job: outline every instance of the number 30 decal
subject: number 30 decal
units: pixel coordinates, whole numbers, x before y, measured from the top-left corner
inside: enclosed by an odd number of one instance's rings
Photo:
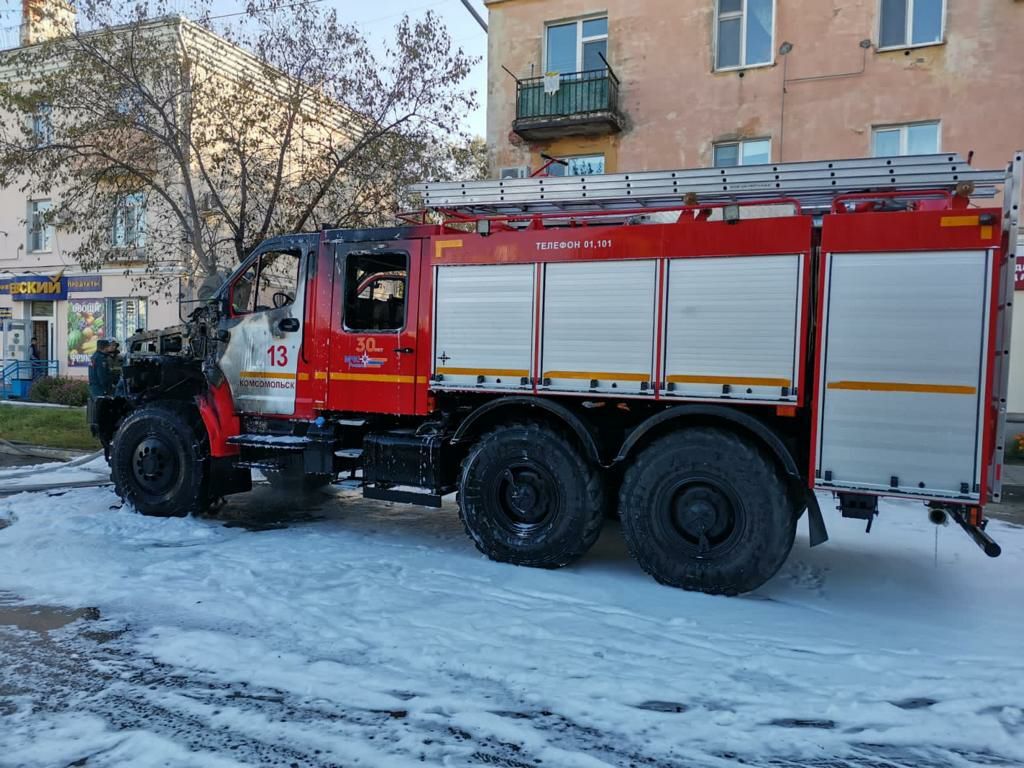
[[[283,367],[288,365],[288,351],[286,346],[282,345],[275,346],[271,346],[268,350],[268,354],[270,359],[270,365],[276,367]]]

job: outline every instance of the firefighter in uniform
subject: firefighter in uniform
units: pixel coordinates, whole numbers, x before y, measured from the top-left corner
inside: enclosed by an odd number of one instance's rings
[[[112,376],[109,351],[109,341],[102,339],[97,342],[97,348],[90,360],[88,376],[90,396],[94,398],[109,395],[112,387]]]

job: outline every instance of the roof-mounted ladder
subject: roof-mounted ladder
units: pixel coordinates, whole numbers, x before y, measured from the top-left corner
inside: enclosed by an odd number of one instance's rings
[[[670,171],[657,171],[572,177],[554,177],[456,182],[424,182],[410,186],[409,191],[420,196],[424,208],[470,215],[510,215],[665,207],[695,204],[715,204],[785,198],[797,200],[804,210],[828,210],[838,196],[866,192],[907,192],[940,191],[980,198],[993,198],[1006,179],[1006,171],[975,170],[956,153],[931,155],[806,162]]]

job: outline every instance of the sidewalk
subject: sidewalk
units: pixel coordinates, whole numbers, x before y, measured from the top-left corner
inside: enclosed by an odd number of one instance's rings
[[[1003,469],[1003,483],[1007,486],[1024,486],[1024,464],[1006,463]]]

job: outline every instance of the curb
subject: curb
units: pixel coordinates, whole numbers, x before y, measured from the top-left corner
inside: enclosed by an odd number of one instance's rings
[[[94,453],[94,451],[71,449],[63,449],[10,442],[0,439],[0,453],[66,461],[71,460]]]

